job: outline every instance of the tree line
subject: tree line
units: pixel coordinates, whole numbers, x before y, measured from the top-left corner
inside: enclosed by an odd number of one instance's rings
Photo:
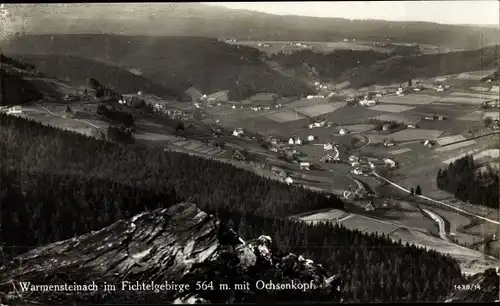
[[[344,277],[343,296],[346,301],[427,301],[440,300],[449,294],[455,284],[461,283],[463,279],[457,262],[451,257],[412,246],[393,242],[387,237],[361,233],[331,224],[310,225],[286,218],[293,214],[325,208],[343,208],[343,202],[335,196],[314,192],[298,186],[289,186],[219,162],[174,152],[167,152],[160,148],[148,148],[133,144],[112,143],[40,124],[34,121],[0,114],[0,222],[0,238],[5,250],[14,255],[39,245],[65,239],[104,227],[122,218],[128,218],[145,210],[170,206],[181,201],[195,202],[203,210],[215,214],[227,225],[233,226],[245,238],[253,238],[263,234],[270,235],[279,250],[298,253],[322,263],[325,268]]]
[[[480,171],[472,155],[467,155],[449,164],[447,168],[439,169],[437,174],[436,181],[438,188],[442,189],[454,194],[456,198],[463,201],[467,201],[473,204],[495,208],[499,208],[499,177],[498,172],[488,167],[484,171]]]

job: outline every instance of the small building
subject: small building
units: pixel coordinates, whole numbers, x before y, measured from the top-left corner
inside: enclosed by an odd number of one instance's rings
[[[413,129],[417,127],[413,124],[409,124],[408,123],[407,128],[410,128]]]
[[[293,145],[295,144],[295,142],[293,138],[290,138],[288,142],[288,144]]]
[[[390,168],[395,168],[396,164],[394,161],[388,158],[386,158],[383,160],[386,165]]]
[[[308,126],[309,129],[312,129],[316,126],[312,123],[310,123]]]
[[[346,129],[342,128],[339,130],[339,134],[342,135],[346,135],[348,132]]]
[[[359,161],[359,158],[353,155],[352,154],[349,158],[350,163],[351,162],[355,162]]]
[[[236,106],[234,105],[233,104],[232,109],[236,109]]]
[[[328,143],[327,143],[323,145],[324,149],[324,151],[329,151],[333,150],[333,148],[332,144]]]
[[[300,169],[305,170],[310,170],[310,168],[311,164],[308,162],[300,162]]]
[[[237,137],[243,134],[243,129],[237,128],[239,129],[236,129],[234,130],[232,135],[234,136],[238,136]]]
[[[300,138],[296,138],[295,140],[295,144],[298,145],[302,145],[302,142]]]
[[[389,131],[390,129],[390,125],[389,124],[385,124],[382,126],[382,130],[385,131]]]
[[[356,175],[362,175],[363,173],[361,169],[357,168],[356,167],[353,171],[352,169],[352,173]]]
[[[427,120],[433,120],[436,119],[432,116],[425,116],[424,119]]]
[[[7,113],[8,114],[22,114],[23,112],[22,106],[14,106],[10,108],[8,108]]]
[[[286,177],[285,182],[285,183],[289,185],[293,184],[293,179],[290,177]]]
[[[429,140],[425,140],[423,144],[424,147],[432,148],[433,147],[433,143]]]
[[[312,135],[309,135],[308,137],[308,141],[314,141],[315,139],[316,138]]]

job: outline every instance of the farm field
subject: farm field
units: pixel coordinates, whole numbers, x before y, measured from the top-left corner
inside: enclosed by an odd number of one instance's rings
[[[481,159],[486,157],[497,158],[500,156],[500,149],[490,149],[481,152],[474,155],[474,159],[477,160]]]
[[[428,95],[420,94],[410,94],[412,95],[400,96],[387,96],[381,99],[380,98],[380,103],[394,104],[415,105],[427,105],[439,99],[439,97],[437,96]]]
[[[454,150],[470,146],[474,145],[477,143],[473,140],[469,140],[467,141],[466,141],[449,145],[442,147],[436,148],[435,151],[438,152],[445,152]]]
[[[483,118],[484,112],[482,111],[475,111],[463,116],[457,118],[458,120],[469,121],[479,121]]]
[[[405,129],[389,135],[389,137],[393,139],[395,141],[402,141],[423,140],[432,140],[438,138],[443,132],[444,131],[434,130],[412,129]]]
[[[476,149],[473,149],[463,153],[461,153],[455,156],[448,159],[442,161],[442,163],[448,165],[452,162],[461,158],[467,155],[470,155],[475,153],[480,150]]]
[[[338,222],[349,229],[356,229],[362,232],[369,233],[373,233],[384,234],[388,235],[399,228],[399,226],[393,223],[355,214],[352,214]]]
[[[346,102],[335,102],[337,103],[333,103],[310,106],[305,108],[296,109],[298,110],[296,111],[308,117],[314,117],[319,116],[336,111],[336,110],[346,106]]]
[[[475,98],[494,99],[498,99],[498,95],[493,94],[489,93],[476,93],[459,91],[455,91],[448,96],[453,97],[468,97]]]
[[[307,118],[307,117],[294,110],[284,110],[270,114],[264,115],[268,118],[277,122],[285,122],[298,120]]]
[[[494,120],[499,120],[500,118],[500,113],[498,112],[485,112],[483,115],[482,119],[484,119],[488,117],[492,118]]]
[[[459,243],[471,244],[481,239],[480,237],[470,234],[459,232],[460,228],[469,224],[470,224],[470,220],[465,216],[449,210],[432,207],[431,210],[449,222],[450,226],[450,236],[455,239],[457,239]]]
[[[438,144],[442,146],[450,144],[455,142],[467,140],[466,139],[463,135],[452,135],[454,136],[449,136],[437,138],[436,141]]]
[[[492,93],[499,93],[500,91],[500,87],[495,85],[494,87],[493,85],[489,92]]]
[[[336,221],[340,219],[349,215],[348,213],[342,210],[335,209],[331,209],[331,210],[322,211],[309,213],[300,215],[301,216],[295,216],[293,217],[297,218],[302,221],[309,223],[314,223],[328,221]]]
[[[297,100],[289,103],[285,106],[288,108],[299,108],[326,104],[330,103],[329,99],[325,98],[320,98],[308,99],[304,98],[304,99]]]
[[[145,132],[147,133],[138,133],[133,136],[135,137],[133,138],[142,140],[159,141],[174,141],[179,138],[177,136],[165,134],[153,133]]]
[[[378,116],[385,113],[372,110],[368,108],[358,107],[350,107],[346,106],[336,110],[335,112],[328,113],[321,116],[324,119],[335,124],[345,124],[349,125],[362,124],[367,124],[366,119],[373,116]]]
[[[438,232],[438,228],[435,222],[432,220],[424,217],[421,211],[415,206],[405,201],[392,201],[392,206],[385,210],[381,210],[380,213],[374,212],[379,216],[385,220],[389,221],[395,224],[408,229],[412,229],[419,230],[425,232]]]
[[[413,150],[410,148],[403,148],[395,150],[389,152],[390,154],[395,155],[411,152]]]
[[[377,111],[395,113],[399,113],[411,110],[415,108],[415,107],[406,106],[402,105],[392,104],[384,104],[380,105],[381,104],[373,106],[372,105],[371,109]]]
[[[471,97],[455,96],[449,96],[439,99],[438,101],[442,103],[449,103],[466,104],[479,105],[484,102],[488,101],[488,99],[480,97],[475,98]]]
[[[377,119],[383,121],[391,121],[402,122],[405,124],[414,124],[419,121],[419,117],[417,116],[404,114],[384,114],[382,115],[377,116],[373,117],[370,118],[374,119]]]
[[[482,92],[486,92],[490,90],[490,88],[488,87],[482,87],[474,86],[476,87],[471,87],[468,89],[475,91]]]
[[[359,124],[357,125],[344,125],[343,127],[349,131],[351,133],[361,133],[369,131],[373,129],[375,125],[371,124]]]

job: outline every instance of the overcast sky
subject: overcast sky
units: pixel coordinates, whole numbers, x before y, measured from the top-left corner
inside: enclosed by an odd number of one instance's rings
[[[500,6],[498,0],[452,1],[436,1],[377,1],[349,2],[345,1],[331,2],[327,1],[303,2],[231,2],[209,3],[213,5],[220,5],[234,9],[246,9],[281,15],[298,15],[320,17],[332,17],[352,19],[376,19],[400,21],[425,21],[452,24],[470,24],[499,25],[499,12]]]

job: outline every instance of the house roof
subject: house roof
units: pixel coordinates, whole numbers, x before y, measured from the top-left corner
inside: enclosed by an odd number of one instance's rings
[[[193,100],[200,99],[203,95],[198,89],[194,87],[191,87],[187,89],[186,88],[185,92],[188,96],[192,98]]]

